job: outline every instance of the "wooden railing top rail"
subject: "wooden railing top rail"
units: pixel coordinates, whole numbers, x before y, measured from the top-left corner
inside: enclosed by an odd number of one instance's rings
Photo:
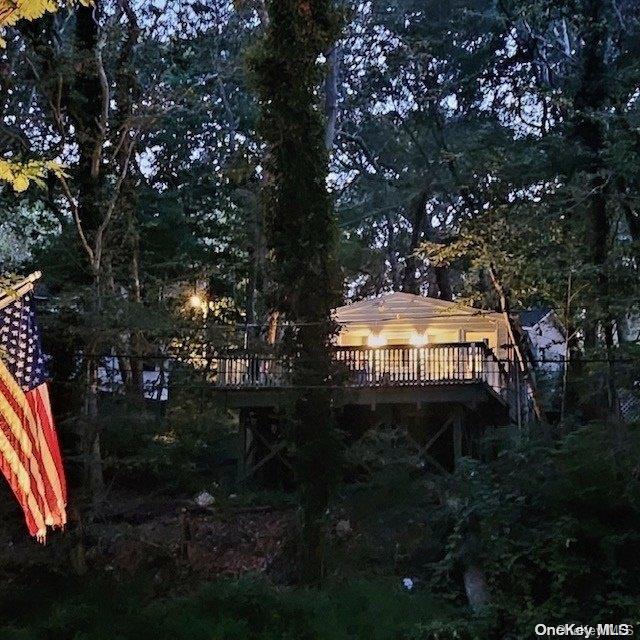
[[[340,387],[352,387],[425,386],[430,385],[484,383],[511,405],[514,391],[513,368],[510,361],[501,360],[486,342],[456,342],[420,346],[404,345],[390,345],[378,347],[358,346],[335,346],[333,359],[336,369],[326,384],[333,383]],[[294,358],[274,353],[238,349],[212,355],[216,386],[231,389],[276,388],[288,388],[291,384]]]

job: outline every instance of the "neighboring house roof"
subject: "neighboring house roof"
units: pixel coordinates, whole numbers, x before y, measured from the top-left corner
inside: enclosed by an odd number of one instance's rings
[[[382,295],[378,297],[359,301],[335,309],[335,319],[339,324],[360,323],[372,323],[399,320],[426,320],[437,317],[462,315],[467,316],[488,316],[495,318],[500,315],[495,312],[477,309],[456,303],[409,293],[394,292]]]
[[[542,307],[541,307],[523,311],[519,313],[520,322],[523,327],[532,327],[537,324],[552,312],[552,308]]]

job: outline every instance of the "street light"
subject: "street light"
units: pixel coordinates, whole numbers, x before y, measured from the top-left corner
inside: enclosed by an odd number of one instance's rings
[[[205,306],[205,301],[203,299],[198,293],[194,293],[189,299],[189,305],[195,309],[201,309]]]
[[[187,306],[193,309],[196,313],[196,319],[199,314],[198,312],[202,313],[202,355],[206,368],[208,368],[208,356],[209,346],[207,336],[207,332],[208,316],[210,308],[212,308],[212,303],[209,302],[206,295],[199,294],[197,290],[189,297]]]

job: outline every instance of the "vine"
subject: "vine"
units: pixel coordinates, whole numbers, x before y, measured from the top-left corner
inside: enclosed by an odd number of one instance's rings
[[[294,386],[303,389],[294,399],[290,422],[303,517],[303,549],[305,573],[308,579],[317,579],[323,572],[323,533],[325,513],[340,474],[340,449],[331,414],[330,393],[324,386],[331,376],[330,346],[335,327],[331,319],[331,311],[339,299],[340,287],[336,257],[338,230],[332,204],[326,186],[328,159],[324,141],[324,120],[318,104],[317,88],[322,78],[323,66],[318,62],[322,54],[330,49],[339,32],[340,17],[330,0],[271,0],[267,6],[269,20],[263,40],[252,52],[250,63],[261,104],[261,131],[269,147],[264,194],[266,228],[271,274],[274,286],[272,307],[300,327],[289,335],[287,348],[294,362]]]

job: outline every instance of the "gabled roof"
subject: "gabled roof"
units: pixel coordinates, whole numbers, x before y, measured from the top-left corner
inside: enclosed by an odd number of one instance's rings
[[[495,316],[500,315],[495,312],[477,309],[456,303],[409,293],[394,292],[356,302],[335,309],[335,319],[339,324],[360,323],[373,323],[398,320],[427,320],[431,318],[463,316]]]
[[[523,327],[533,327],[552,312],[552,309],[547,307],[539,307],[523,311],[519,313],[520,322]]]

